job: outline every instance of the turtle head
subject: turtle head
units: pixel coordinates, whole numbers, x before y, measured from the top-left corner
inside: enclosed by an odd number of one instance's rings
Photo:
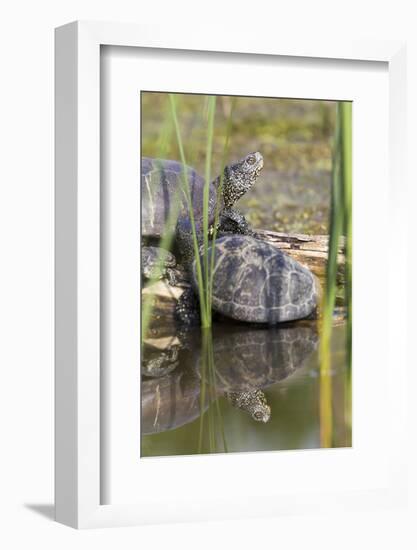
[[[255,406],[251,414],[253,419],[256,421],[265,423],[268,422],[271,416],[271,409],[269,405],[265,404],[260,404],[256,406]]]
[[[232,207],[240,197],[248,191],[253,185],[257,179],[260,172],[263,167],[263,158],[260,152],[252,152],[247,155],[236,163],[226,166],[224,171],[223,186],[223,193],[224,203],[227,208]]]

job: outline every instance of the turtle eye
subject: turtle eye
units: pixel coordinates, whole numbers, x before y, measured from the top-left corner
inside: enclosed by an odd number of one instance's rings
[[[251,165],[253,165],[256,161],[255,157],[252,155],[247,158],[247,163]]]

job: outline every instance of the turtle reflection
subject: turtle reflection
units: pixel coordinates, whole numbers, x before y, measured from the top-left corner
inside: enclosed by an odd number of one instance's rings
[[[203,414],[212,402],[222,395],[232,405],[250,414],[254,420],[266,422],[270,416],[270,409],[262,390],[291,376],[300,368],[317,348],[318,338],[316,330],[308,326],[291,326],[276,328],[256,328],[239,325],[220,325],[213,326],[209,349],[211,361],[207,361],[207,356],[200,329],[194,329],[181,338],[181,345],[160,349],[145,343],[143,351],[142,370],[142,434],[151,434],[174,429],[191,422]]]

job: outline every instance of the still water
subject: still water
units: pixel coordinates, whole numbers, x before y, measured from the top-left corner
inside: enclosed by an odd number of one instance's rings
[[[347,371],[345,325],[337,326],[333,328],[331,381],[332,419],[320,417],[321,382],[318,358],[318,335],[315,323],[304,321],[274,328],[261,328],[241,324],[215,323],[210,333],[195,329],[185,334],[167,334],[146,343],[143,350],[142,373],[141,457],[209,453],[322,448],[320,436],[320,423],[332,423],[332,447],[351,447],[350,378]],[[258,405],[269,413],[255,421],[253,414]]]

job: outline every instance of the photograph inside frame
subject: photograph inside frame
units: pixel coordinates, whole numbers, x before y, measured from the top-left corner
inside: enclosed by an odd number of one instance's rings
[[[141,232],[141,366],[141,457],[345,447],[352,446],[351,344],[352,248],[352,103],[345,101],[205,95],[143,91],[141,95],[141,163],[140,186]]]

